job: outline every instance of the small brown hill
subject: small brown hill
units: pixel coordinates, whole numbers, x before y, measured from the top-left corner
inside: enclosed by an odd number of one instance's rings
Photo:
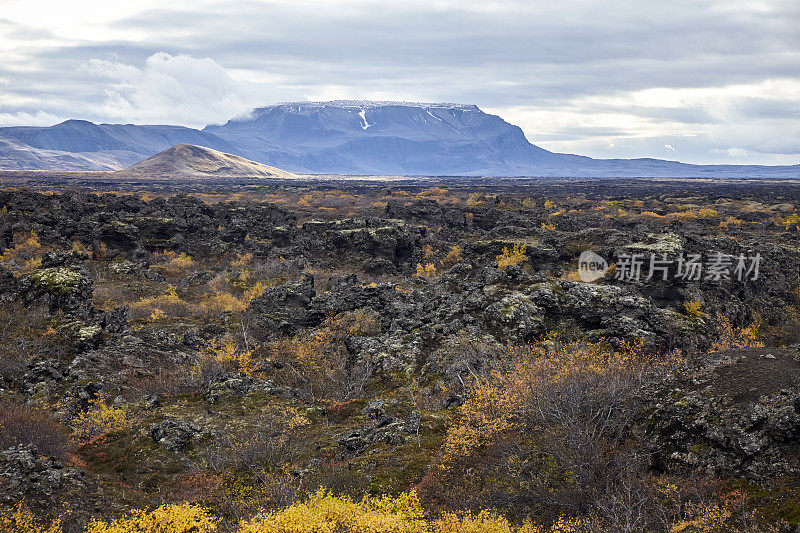
[[[251,161],[235,155],[225,153],[205,147],[187,144],[178,144],[120,171],[115,172],[114,176],[120,178],[248,178],[258,177],[263,178],[298,179],[298,175],[269,166]]]

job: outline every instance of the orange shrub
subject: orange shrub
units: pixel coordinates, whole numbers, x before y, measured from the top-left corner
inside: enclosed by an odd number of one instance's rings
[[[175,276],[185,272],[190,269],[195,267],[196,263],[194,259],[183,252],[179,253],[172,251],[155,252],[154,255],[157,259],[162,259],[165,261],[155,266],[167,276]]]
[[[143,298],[130,304],[130,312],[132,320],[141,319],[157,320],[165,318],[188,318],[196,315],[197,313],[194,306],[182,299],[178,294],[175,286],[169,285],[165,293],[152,297]]]
[[[739,348],[752,348],[763,347],[764,343],[759,338],[759,334],[760,324],[754,323],[745,327],[734,327],[728,318],[721,314],[716,315],[717,327],[710,351],[713,352]]]
[[[460,262],[462,259],[462,254],[463,248],[458,245],[453,245],[450,249],[445,257],[442,261],[443,264],[454,264]]]
[[[41,264],[41,257],[47,249],[42,245],[36,232],[14,233],[12,246],[4,251],[0,258],[0,262],[6,267],[18,273],[28,273],[38,268]]]

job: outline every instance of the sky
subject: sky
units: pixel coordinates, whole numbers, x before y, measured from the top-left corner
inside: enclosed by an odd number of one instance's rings
[[[607,158],[652,157],[694,163],[762,164],[799,164],[800,155],[800,0],[671,0],[667,2],[614,0],[263,0],[75,1],[0,0],[0,125],[51,125],[70,118],[140,124],[178,124],[195,127],[223,122],[254,107],[286,101],[350,99],[472,103],[521,127],[530,141],[548,150]]]

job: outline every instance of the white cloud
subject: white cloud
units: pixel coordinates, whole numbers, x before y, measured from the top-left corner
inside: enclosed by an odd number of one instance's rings
[[[20,112],[6,113],[0,112],[0,126],[14,126],[19,125],[42,126],[50,126],[63,121],[64,119],[58,116],[43,111],[39,111],[34,113],[24,112]]]
[[[737,147],[733,147],[726,149],[712,149],[711,152],[713,153],[722,155],[734,158],[740,158],[750,156],[751,152],[745,149]]]
[[[86,66],[90,73],[106,79],[109,83],[104,101],[89,108],[93,114],[106,117],[111,120],[138,123],[166,123],[202,127],[210,123],[223,122],[281,94],[282,90],[274,86],[260,85],[234,80],[224,68],[210,58],[195,58],[188,55],[172,55],[162,52],[149,56],[142,67],[117,61],[92,59]]]
[[[711,163],[719,161],[721,155],[730,163],[798,164],[800,157],[800,80],[787,78],[765,80],[755,83],[713,87],[681,88],[656,87],[637,91],[619,91],[613,94],[600,94],[575,98],[548,107],[530,106],[493,109],[493,112],[522,127],[532,141],[552,151],[606,157],[610,146],[615,146],[614,154],[624,157],[656,157],[665,150],[681,153],[681,161],[692,163]]]

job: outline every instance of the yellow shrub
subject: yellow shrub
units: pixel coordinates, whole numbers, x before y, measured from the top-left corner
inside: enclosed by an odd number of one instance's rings
[[[729,216],[719,223],[719,227],[722,228],[727,229],[731,226],[737,226],[735,227],[741,226],[744,222],[732,216]]]
[[[441,197],[449,195],[449,190],[439,187],[433,187],[428,189],[427,189],[417,193],[416,197]]]
[[[433,523],[433,533],[510,533],[513,531],[508,521],[504,517],[485,510],[476,515],[466,514],[459,516],[453,513],[446,513]]]
[[[155,268],[157,268],[167,275],[177,275],[182,273],[189,269],[194,267],[196,263],[192,257],[182,252],[179,254],[173,251],[155,252],[154,255],[158,258],[163,258],[166,260]]]
[[[254,255],[250,252],[242,254],[237,254],[237,257],[231,262],[231,266],[235,268],[244,268],[252,262]]]
[[[442,450],[440,468],[447,470],[461,463],[482,448],[494,442],[503,434],[516,428],[521,415],[526,412],[529,401],[537,392],[546,391],[557,385],[579,380],[590,381],[596,377],[622,380],[633,379],[645,367],[655,367],[656,363],[643,355],[641,345],[623,345],[619,351],[613,351],[602,343],[570,343],[547,349],[539,345],[514,347],[510,353],[516,361],[507,372],[498,372],[475,388],[460,408],[458,422],[449,428]],[[657,364],[669,364],[670,358],[665,358]]]
[[[239,312],[244,310],[247,306],[247,302],[228,292],[216,292],[210,295],[205,296],[201,302],[201,306],[204,312],[208,314],[219,314],[225,312]]]
[[[62,526],[62,517],[56,519],[49,524],[45,524],[44,522],[37,519],[22,500],[16,506],[13,511],[9,510],[0,513],[0,532],[7,533],[60,533],[63,531]]]
[[[504,268],[511,265],[516,265],[527,260],[526,252],[527,250],[525,245],[514,244],[510,251],[508,247],[504,247],[502,254],[495,257],[499,268]]]
[[[91,401],[87,410],[74,418],[71,424],[74,431],[73,437],[75,441],[81,443],[113,431],[120,431],[134,427],[134,422],[124,407],[114,407],[105,403],[103,397]]]
[[[229,292],[221,290],[216,290],[213,294],[205,296],[201,302],[201,306],[204,312],[210,314],[219,314],[225,312],[240,312],[245,310],[252,299],[262,295],[267,287],[261,282],[257,282],[255,285],[245,290],[240,297]]]
[[[702,303],[698,300],[693,300],[684,304],[684,308],[687,315],[691,318],[695,320],[701,318],[704,314],[702,310]]]
[[[366,498],[359,504],[346,497],[336,497],[319,490],[306,500],[279,511],[262,513],[240,524],[239,533],[329,533],[340,532],[363,533],[425,533],[429,532],[418,498],[414,492],[402,494],[396,498],[388,496],[377,498]]]
[[[721,532],[731,531],[731,526],[729,522],[735,511],[741,507],[745,500],[745,494],[735,490],[727,494],[723,495],[719,502],[703,504],[687,504],[684,514],[684,519],[672,525],[670,533],[681,533],[685,531]]]
[[[546,200],[544,203],[544,207],[547,211],[556,207],[556,205],[553,201],[549,200]]]
[[[431,263],[427,263],[425,266],[425,276],[428,277],[432,277],[436,275],[436,269],[435,265]]]
[[[214,343],[211,347],[211,355],[215,361],[225,364],[226,363],[236,365],[238,369],[248,374],[252,374],[255,369],[255,362],[252,356],[252,350],[242,349],[231,339],[229,338],[221,343]]]
[[[188,318],[192,313],[192,306],[181,298],[178,294],[175,286],[169,285],[165,293],[152,297],[141,298],[140,300],[130,304],[130,309],[132,318],[137,319],[148,317],[152,320],[156,320],[167,317],[176,318]]]
[[[466,202],[467,207],[476,207],[484,204],[483,195],[477,192],[475,193],[471,193]]]
[[[218,520],[207,511],[199,506],[184,503],[163,505],[151,511],[136,510],[129,513],[125,516],[108,522],[96,520],[91,521],[87,527],[87,533],[209,533],[215,531]]]
[[[577,518],[573,518],[561,516],[549,527],[536,525],[527,524],[520,529],[518,533],[575,533],[593,531],[603,531],[600,522],[591,519]]]
[[[429,278],[436,275],[436,268],[434,264],[430,263],[426,263],[424,267],[421,263],[418,263],[416,269],[415,275],[419,277],[425,277]]]

